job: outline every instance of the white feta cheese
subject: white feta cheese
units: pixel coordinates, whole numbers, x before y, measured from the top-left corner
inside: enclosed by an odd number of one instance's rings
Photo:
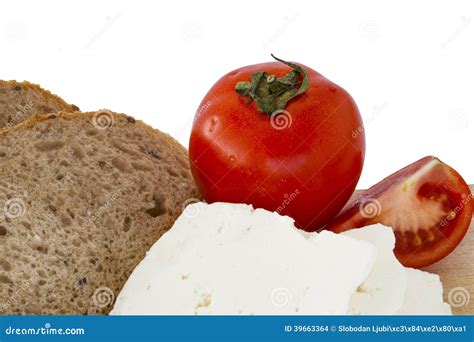
[[[443,287],[438,275],[410,268],[406,268],[408,283],[407,291],[405,292],[404,303],[402,307],[397,314],[402,315],[450,315],[452,314],[450,305],[443,301]]]
[[[442,284],[438,275],[402,266],[395,257],[393,251],[395,240],[393,230],[380,224],[361,228],[348,231],[341,234],[371,243],[376,247],[377,255],[374,267],[365,281],[352,296],[349,313],[360,315],[385,315],[389,314],[404,315],[451,315],[451,307],[443,301],[443,291]]]
[[[157,241],[134,271],[119,295],[111,314],[199,314],[295,315],[324,315],[337,314],[380,315],[451,314],[450,306],[442,301],[442,285],[437,275],[402,267],[393,254],[395,239],[392,229],[379,224],[349,231],[337,235],[327,231],[319,233],[307,233],[296,229],[291,218],[241,204],[216,203],[211,205],[197,203],[188,207],[176,222],[170,231]]]
[[[294,226],[292,219],[261,209],[255,210],[249,205],[217,203],[211,204],[197,203],[190,206],[178,219],[170,230],[154,244],[142,262],[135,269],[119,295],[111,314],[117,315],[154,314],[270,314],[292,314],[315,315],[348,314],[351,297],[358,287],[368,276],[375,262],[376,251],[372,245],[364,241],[325,231],[311,234],[301,234]]]
[[[387,315],[394,314],[402,307],[404,300],[404,296],[407,289],[407,275],[404,267],[396,258],[393,251],[395,244],[395,237],[392,229],[381,224],[377,224],[362,228],[350,230],[343,233],[344,235],[373,244],[376,248],[377,255],[375,264],[368,277],[352,296],[349,313],[356,315]]]

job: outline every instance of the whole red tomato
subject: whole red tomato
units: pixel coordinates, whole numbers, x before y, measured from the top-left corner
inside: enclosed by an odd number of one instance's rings
[[[285,62],[277,58],[277,62],[258,64],[237,69],[223,76],[210,90],[204,98],[197,112],[191,134],[189,149],[191,169],[199,189],[207,202],[245,203],[293,217],[300,228],[311,232],[321,228],[339,212],[354,191],[362,170],[365,153],[365,139],[362,120],[355,102],[347,92],[315,71],[303,65]]]

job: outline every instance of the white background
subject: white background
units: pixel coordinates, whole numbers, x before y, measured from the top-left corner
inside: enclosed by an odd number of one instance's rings
[[[0,79],[32,80],[85,110],[107,108],[132,115],[174,136],[186,146],[194,113],[206,92],[220,76],[238,67],[270,60],[271,51],[282,58],[303,63],[318,71],[350,92],[356,100],[366,125],[367,145],[366,165],[359,187],[367,187],[394,171],[426,155],[433,154],[455,167],[470,183],[474,183],[474,6],[472,1],[405,1],[243,1],[10,1],[0,0]]]

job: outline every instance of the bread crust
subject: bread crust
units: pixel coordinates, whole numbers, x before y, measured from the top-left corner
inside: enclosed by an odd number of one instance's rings
[[[32,108],[28,109],[26,113],[23,113],[25,117],[24,120],[35,114],[46,114],[45,110],[53,105],[53,111],[75,112],[81,110],[77,106],[66,102],[57,95],[43,88],[39,85],[26,81],[21,82],[14,80],[4,81],[6,80],[0,80],[0,92],[5,92],[9,90],[16,91],[21,91],[26,93],[33,94],[40,97],[40,100],[36,99],[29,104],[33,107],[39,107],[42,109],[36,109],[34,113]],[[22,105],[19,103],[15,103],[16,99],[9,99],[8,104],[14,107]],[[4,113],[0,112],[0,128],[2,128],[2,117],[12,113]],[[16,122],[13,124],[17,124],[20,122]]]
[[[0,130],[0,138],[9,132],[12,132],[30,128],[37,124],[37,123],[58,118],[62,118],[67,120],[71,120],[77,117],[86,117],[91,121],[97,113],[106,112],[111,115],[116,119],[124,118],[125,119],[133,119],[135,124],[137,125],[149,134],[154,134],[158,133],[165,136],[168,142],[187,155],[187,149],[183,146],[175,139],[171,135],[153,128],[141,120],[137,120],[131,116],[121,113],[117,113],[107,109],[104,109],[93,112],[82,112],[78,111],[70,112],[63,112],[48,114],[38,114],[34,115],[12,127],[8,128],[4,128]]]

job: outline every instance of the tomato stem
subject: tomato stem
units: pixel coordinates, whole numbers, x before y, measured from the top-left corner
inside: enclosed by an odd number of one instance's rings
[[[271,54],[274,59],[292,68],[291,71],[282,77],[278,78],[274,74],[269,74],[264,71],[257,72],[251,75],[251,81],[238,82],[235,87],[236,92],[246,98],[246,104],[253,100],[256,104],[259,111],[270,115],[280,110],[284,110],[288,102],[292,99],[306,92],[309,86],[307,71],[298,65],[280,59]]]

